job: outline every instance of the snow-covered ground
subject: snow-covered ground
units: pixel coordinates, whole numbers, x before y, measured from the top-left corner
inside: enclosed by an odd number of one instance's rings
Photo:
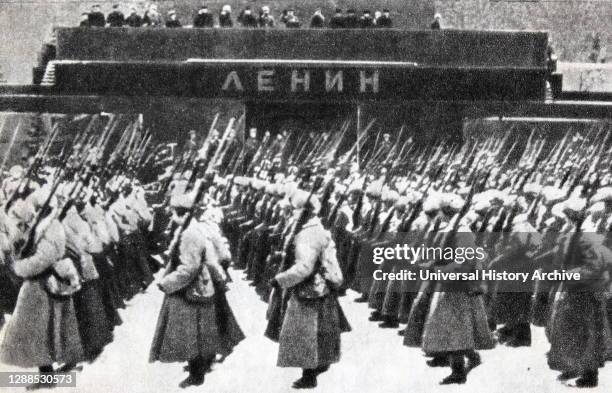
[[[556,380],[557,373],[547,367],[545,354],[549,347],[542,328],[534,328],[533,347],[516,349],[499,346],[492,350],[481,352],[483,364],[471,372],[465,385],[440,386],[438,382],[451,371],[447,368],[428,368],[420,350],[403,346],[396,329],[381,329],[374,323],[368,321],[369,311],[366,305],[354,303],[355,293],[350,293],[340,300],[354,330],[342,336],[342,360],[319,378],[319,385],[314,392],[362,393],[479,392],[493,393],[502,392],[553,393],[577,390]],[[77,373],[77,388],[55,388],[54,393],[86,393],[95,392],[112,393],[181,392],[178,384],[186,375],[181,364],[148,364],[148,353],[163,295],[153,284],[146,293],[137,295],[121,313],[124,323],[116,329],[115,339],[94,363],[85,365],[83,371]],[[238,320],[247,337],[223,363],[215,364],[212,372],[207,375],[205,385],[187,390],[218,393],[284,393],[291,390],[291,383],[301,375],[299,369],[283,369],[276,367],[277,345],[264,337],[266,305],[260,301],[246,281],[241,280],[242,272],[232,271],[233,281],[228,297]],[[600,387],[586,390],[590,392],[612,392],[612,363],[608,362],[606,368],[600,370]],[[0,363],[0,371],[35,371],[16,369]],[[0,387],[0,392],[11,390]]]

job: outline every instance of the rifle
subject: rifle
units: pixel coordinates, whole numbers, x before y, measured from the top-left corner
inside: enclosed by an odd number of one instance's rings
[[[8,212],[13,203],[20,197],[26,196],[21,194],[23,194],[27,192],[32,177],[36,175],[40,167],[44,161],[48,152],[50,145],[57,135],[59,131],[59,127],[56,125],[49,136],[46,142],[40,147],[26,174],[19,183],[18,186],[8,199],[5,208],[5,212]]]
[[[212,183],[214,175],[207,174],[204,179],[200,183],[195,194],[192,205],[186,215],[185,219],[179,229],[178,239],[181,239],[183,232],[188,228],[194,217],[197,210],[199,201],[201,200],[205,193]],[[173,258],[171,257],[169,266],[167,271],[171,272],[177,269],[176,260],[179,258]],[[171,256],[178,252],[178,246],[180,242],[176,242],[173,248],[169,253]]]

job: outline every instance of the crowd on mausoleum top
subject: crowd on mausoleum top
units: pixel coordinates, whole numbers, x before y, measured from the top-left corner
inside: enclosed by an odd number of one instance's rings
[[[195,14],[190,24],[180,20],[175,10],[171,10],[164,16],[156,4],[150,4],[141,16],[136,7],[132,6],[125,14],[119,4],[114,4],[110,13],[106,15],[102,12],[99,5],[94,5],[89,12],[82,12],[80,27],[156,27],[179,28],[185,27],[200,28],[229,28],[233,27],[256,28],[273,28],[277,27],[298,28],[389,28],[394,26],[388,9],[376,10],[364,10],[359,14],[353,9],[344,10],[337,8],[332,16],[324,16],[321,8],[317,8],[307,21],[302,21],[294,8],[284,10],[276,17],[270,12],[270,7],[265,5],[258,9],[247,6],[235,16],[230,5],[224,5],[218,10],[210,10],[207,5],[201,5]],[[432,29],[440,29],[440,18],[437,14],[431,25]]]

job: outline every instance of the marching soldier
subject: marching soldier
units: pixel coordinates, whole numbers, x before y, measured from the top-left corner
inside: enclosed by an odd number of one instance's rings
[[[498,341],[514,347],[531,345],[530,315],[532,298],[532,294],[534,290],[533,283],[530,279],[528,282],[520,284],[501,282],[489,290],[492,297],[491,306],[491,319],[497,323],[505,325],[498,330],[499,336]],[[496,257],[489,264],[488,269],[501,271],[525,273],[532,274],[537,268],[531,254],[540,247],[541,239],[540,235],[530,223],[527,212],[523,211],[522,213],[514,217],[511,232],[506,235],[508,239],[501,243]],[[504,286],[508,291],[504,292]]]
[[[21,221],[17,226],[26,230],[20,234],[26,239],[26,248],[16,259],[11,267],[15,275],[23,279],[14,312],[6,327],[5,332],[0,348],[0,362],[11,365],[25,368],[38,367],[41,373],[53,373],[53,363],[68,364],[75,364],[85,359],[72,297],[71,295],[80,289],[78,274],[71,261],[64,258],[66,247],[66,236],[63,227],[57,217],[58,213],[56,201],[51,201],[50,207],[36,211],[30,201],[18,200],[12,207]],[[61,290],[53,282],[58,283],[55,275],[60,273],[67,283]],[[45,381],[31,387],[53,387],[52,382]],[[35,220],[39,223],[34,227],[29,227]]]
[[[217,354],[227,355],[244,337],[224,299],[226,275],[220,264],[218,249],[219,244],[209,235],[208,227],[195,219],[191,220],[188,212],[194,208],[194,196],[189,193],[173,199],[171,205],[175,212],[180,225],[176,231],[170,252],[170,264],[162,280],[158,283],[158,287],[166,294],[160,313],[151,349],[150,361],[173,362],[188,362],[189,376],[178,385],[183,388],[190,386],[203,384],[205,376]]]
[[[578,197],[571,197],[563,203],[563,213],[572,229],[560,241],[558,264],[569,272],[580,274],[580,280],[562,282],[554,301],[551,317],[547,331],[551,346],[548,356],[548,363],[551,368],[562,372],[560,379],[564,380],[577,377],[576,387],[596,387],[598,383],[598,370],[605,363],[611,344],[610,327],[607,318],[604,294],[609,286],[609,275],[612,270],[612,252],[603,245],[603,237],[599,234],[582,232],[582,224],[585,219],[586,199]]]
[[[439,383],[443,384],[465,383],[468,371],[480,365],[480,357],[474,350],[493,348],[494,343],[488,328],[482,288],[476,283],[456,281],[446,282],[442,281],[437,283],[431,302],[429,313],[424,327],[422,348],[425,353],[434,354],[438,357],[445,354],[453,372]],[[441,203],[441,209],[448,226],[440,233],[444,234],[444,242],[443,247],[458,247],[475,249],[474,235],[463,222],[456,223],[463,218],[460,213],[465,203],[463,199],[455,194],[444,194]],[[437,271],[451,272],[462,272],[471,273],[480,268],[473,260],[467,260],[462,263],[454,261],[444,265],[432,264]],[[465,356],[469,362],[466,369]]]
[[[112,325],[105,310],[99,289],[99,274],[94,263],[91,253],[102,250],[97,250],[90,227],[80,216],[76,205],[74,205],[70,198],[77,198],[67,191],[64,195],[63,191],[58,194],[58,199],[61,204],[68,207],[63,209],[58,218],[64,229],[66,241],[66,252],[65,257],[70,259],[77,266],[81,279],[81,290],[76,293],[73,299],[82,343],[85,354],[87,360],[92,361],[102,352],[103,348],[113,340]],[[65,189],[72,188],[72,184],[68,183]]]
[[[303,369],[302,377],[293,383],[293,388],[314,388],[317,384],[317,376],[327,370],[331,364],[340,361],[340,334],[349,329],[333,291],[342,284],[342,274],[336,258],[336,252],[334,243],[329,232],[324,229],[317,215],[320,205],[317,199],[305,192],[298,191],[291,198],[291,203],[299,217],[293,229],[295,236],[289,236],[287,241],[292,243],[287,248],[292,255],[288,257],[293,259],[292,266],[276,275],[272,280],[271,286],[285,289],[288,300],[279,338],[278,367],[298,367]]]

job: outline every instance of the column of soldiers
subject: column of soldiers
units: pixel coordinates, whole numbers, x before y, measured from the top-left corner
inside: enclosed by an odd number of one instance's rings
[[[0,363],[26,368],[39,368],[41,373],[64,372],[83,369],[82,363],[93,362],[113,339],[114,328],[122,323],[118,310],[123,309],[135,295],[146,290],[153,280],[153,274],[160,269],[162,263],[152,257],[153,245],[148,241],[152,217],[143,188],[136,177],[151,138],[145,135],[139,140],[137,128],[132,126],[130,138],[122,138],[111,153],[108,141],[117,125],[113,116],[98,136],[91,129],[98,117],[94,116],[86,129],[72,140],[72,149],[66,141],[59,155],[52,155],[61,136],[57,123],[27,169],[15,165],[3,181],[0,194],[0,257],[1,325],[5,325],[3,339],[0,345]],[[53,386],[46,380],[29,387],[33,389]],[[4,313],[12,315],[5,324]]]
[[[238,269],[246,269],[246,277],[264,301],[269,302],[267,337],[280,342],[279,366],[302,367],[305,373],[293,386],[300,388],[316,386],[316,377],[338,359],[339,333],[351,329],[335,301],[350,288],[362,295],[355,301],[367,303],[372,310],[370,321],[379,321],[382,328],[406,327],[399,331],[405,346],[422,348],[431,367],[450,367],[451,372],[440,384],[466,383],[467,373],[482,363],[478,351],[492,348],[498,343],[512,347],[531,346],[531,324],[545,327],[551,347],[547,355],[550,368],[560,371],[559,380],[575,379],[576,387],[597,387],[599,370],[612,356],[612,337],[610,330],[612,307],[610,232],[612,221],[612,178],[608,168],[612,154],[608,128],[592,129],[586,137],[569,133],[559,140],[532,132],[528,140],[509,135],[473,138],[460,146],[445,142],[419,143],[410,138],[391,140],[390,134],[367,135],[367,126],[353,146],[340,155],[338,151],[346,136],[346,123],[337,134],[284,135],[283,150],[272,153],[273,139],[267,136],[255,147],[238,149],[237,157],[252,156],[249,166],[231,165],[215,191],[226,215],[222,224]],[[522,282],[474,280],[445,281],[428,279],[406,280],[373,279],[376,269],[389,273],[429,271],[459,273],[493,270],[507,272],[548,273],[556,271],[580,273],[582,280],[542,279]],[[457,263],[438,256],[424,256],[410,264],[391,259],[379,266],[372,263],[372,247],[398,244],[445,249],[483,248],[485,258]],[[305,282],[312,288],[322,288],[315,298],[335,303],[327,309],[296,289],[293,284]],[[341,271],[325,267],[328,230],[331,235]],[[302,228],[300,223],[302,200],[307,199],[311,217]],[[286,352],[283,339],[292,339],[293,349]],[[298,276],[287,283],[284,271]],[[311,224],[318,229],[311,235],[305,228]]]
[[[187,362],[188,376],[179,386],[201,385],[213,362],[228,355],[244,337],[225,298],[229,280],[228,266],[243,270],[259,296],[268,303],[266,337],[279,343],[278,366],[302,368],[302,375],[294,384],[294,388],[315,388],[318,376],[340,360],[340,336],[351,329],[337,299],[353,289],[372,310],[371,321],[380,321],[383,328],[406,327],[400,331],[404,345],[423,349],[432,367],[450,367],[452,373],[440,383],[465,383],[468,372],[482,363],[477,351],[493,348],[496,342],[513,347],[531,345],[531,325],[544,326],[551,345],[547,361],[563,381],[576,378],[577,387],[597,387],[599,370],[612,355],[612,336],[610,332],[612,255],[609,250],[612,203],[610,129],[592,129],[585,138],[570,132],[558,140],[533,132],[527,140],[512,135],[472,138],[459,146],[446,141],[420,142],[399,132],[394,142],[390,133],[370,133],[372,121],[352,139],[348,120],[338,132],[265,134],[261,140],[253,128],[245,141],[238,137],[242,122],[231,120],[222,134],[215,131],[216,118],[201,146],[194,137],[158,181],[146,187],[159,201],[150,214],[136,177],[151,138],[126,131],[111,155],[103,148],[85,155],[94,146],[105,146],[112,126],[98,138],[84,137],[86,147],[54,164],[47,161],[45,145],[26,174],[15,168],[3,186],[9,189],[0,220],[0,234],[5,286],[22,281],[0,351],[1,362],[26,367],[40,367],[42,372],[74,368],[79,362],[93,359],[111,339],[119,303],[151,283],[157,264],[148,255],[166,248],[167,270],[157,285],[165,293],[151,349],[150,361]],[[486,269],[517,272],[578,272],[586,279],[575,282],[565,279],[528,281],[517,286],[504,281],[374,280],[376,270],[398,274],[401,270],[472,273]],[[440,248],[483,247],[487,258],[456,263],[437,256],[424,256],[410,264],[389,259],[377,267],[371,258],[371,248],[397,244]],[[95,325],[97,334],[86,330]]]

